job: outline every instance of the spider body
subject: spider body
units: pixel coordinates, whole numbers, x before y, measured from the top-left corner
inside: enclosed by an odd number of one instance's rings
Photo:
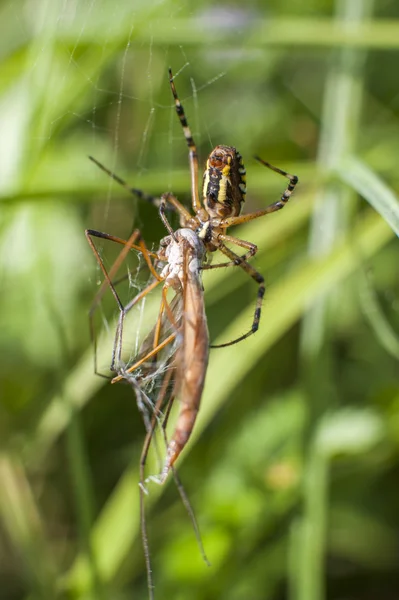
[[[241,211],[242,205],[245,200],[246,188],[246,171],[240,153],[233,147],[229,146],[219,145],[209,154],[203,178],[203,202],[206,210],[210,217],[224,218],[239,215]]]

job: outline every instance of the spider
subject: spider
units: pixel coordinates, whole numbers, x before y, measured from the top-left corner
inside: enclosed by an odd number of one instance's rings
[[[246,192],[246,172],[241,155],[234,146],[217,145],[209,155],[203,176],[202,199],[201,203],[198,188],[198,175],[199,165],[197,149],[181,102],[177,93],[172,71],[169,67],[169,81],[177,114],[181,124],[189,152],[189,161],[191,176],[191,194],[193,214],[171,193],[167,193],[158,198],[149,195],[138,189],[130,187],[126,182],[92,157],[88,157],[117,182],[138,197],[158,206],[160,216],[170,235],[175,239],[175,234],[166,216],[166,209],[170,209],[180,214],[180,227],[192,229],[204,243],[207,252],[212,253],[218,250],[230,260],[216,264],[203,264],[202,269],[212,269],[233,266],[241,267],[258,285],[257,298],[251,327],[246,333],[227,343],[210,346],[214,348],[226,347],[244,340],[258,330],[261,316],[261,306],[265,291],[264,277],[247,261],[258,251],[257,246],[250,242],[231,236],[226,233],[228,227],[245,223],[281,209],[286,205],[298,182],[298,177],[290,174],[256,156],[254,157],[258,162],[289,180],[288,185],[279,200],[260,210],[248,214],[240,215]],[[226,242],[247,250],[243,255],[239,255],[226,246]]]

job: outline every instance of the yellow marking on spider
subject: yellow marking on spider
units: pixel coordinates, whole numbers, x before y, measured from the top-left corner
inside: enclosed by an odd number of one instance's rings
[[[207,191],[209,183],[210,178],[209,177],[209,159],[207,162],[207,166],[206,170],[204,174],[203,193],[203,197],[205,198],[207,194]]]

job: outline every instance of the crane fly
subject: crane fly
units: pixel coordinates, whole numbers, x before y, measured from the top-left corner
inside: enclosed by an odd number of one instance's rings
[[[138,229],[126,240],[93,230],[86,230],[86,236],[104,276],[104,281],[95,299],[91,312],[91,319],[107,286],[111,289],[119,308],[119,316],[113,348],[111,371],[115,372],[112,383],[124,380],[131,384],[136,394],[138,406],[143,415],[147,433],[143,446],[140,462],[140,505],[142,538],[146,563],[148,584],[151,600],[153,596],[153,583],[145,516],[144,497],[147,481],[151,480],[163,485],[171,471],[184,504],[190,515],[202,555],[208,564],[202,545],[193,511],[174,468],[174,464],[190,438],[198,412],[204,385],[209,353],[209,338],[205,311],[201,271],[206,255],[204,243],[192,229],[181,228],[162,239],[158,253],[148,252]],[[163,283],[159,313],[156,324],[143,341],[137,356],[131,365],[123,361],[123,333],[126,316],[145,296]],[[123,306],[113,280],[127,253],[133,248],[143,255],[154,279],[125,306]],[[160,421],[166,445],[166,454],[160,475],[145,478],[145,469],[149,450],[156,426]],[[110,240],[125,245],[109,272],[105,267],[103,260],[93,241],[93,237]],[[156,401],[152,403],[145,392],[145,382],[153,379],[162,373],[162,381]],[[180,406],[174,430],[168,442],[166,434],[166,426],[171,408],[176,398],[180,400]],[[173,290],[175,295],[170,303],[167,296],[169,288]],[[148,408],[152,409],[152,416],[148,417]],[[142,369],[139,376],[134,376],[138,369]],[[160,271],[156,268],[160,264],[164,265]],[[166,405],[165,415],[161,412]]]
[[[201,239],[190,229],[182,228],[162,240],[158,260],[167,262],[161,272],[158,283],[163,282],[162,299],[157,323],[151,336],[153,340],[153,349],[127,369],[119,355],[114,368],[119,374],[112,379],[112,383],[125,379],[129,380],[129,375],[135,371],[138,367],[157,355],[163,348],[177,339],[178,347],[173,359],[176,372],[173,395],[180,398],[181,407],[175,430],[169,443],[164,466],[159,478],[160,483],[164,482],[170,470],[188,441],[194,426],[204,386],[209,354],[209,338],[204,304],[201,269],[205,256],[205,248]],[[175,331],[160,342],[160,335],[161,326],[165,313]],[[176,308],[173,311],[167,300],[167,292],[169,288],[173,289],[180,302],[175,304]],[[117,348],[122,346],[117,340]],[[145,340],[144,345],[149,343]]]

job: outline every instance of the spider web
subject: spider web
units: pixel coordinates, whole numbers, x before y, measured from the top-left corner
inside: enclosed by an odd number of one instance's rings
[[[33,363],[56,367],[64,357],[59,328],[63,330],[69,351],[84,346],[87,341],[86,317],[81,297],[90,278],[94,285],[100,278],[100,271],[93,277],[93,259],[82,235],[82,229],[89,227],[127,238],[134,226],[143,229],[150,248],[156,248],[160,238],[166,234],[153,207],[144,206],[121,189],[86,159],[91,154],[136,187],[155,194],[178,189],[188,199],[189,179],[187,152],[168,87],[167,66],[172,65],[190,116],[190,123],[197,143],[201,142],[200,131],[207,131],[199,117],[200,94],[221,74],[214,71],[213,77],[196,82],[191,69],[189,48],[156,44],[154,31],[161,26],[163,19],[174,19],[186,6],[185,2],[135,2],[134,7],[103,0],[44,2],[21,2],[13,0],[3,9],[13,26],[9,40],[5,35],[10,65],[14,65],[16,48],[21,47],[20,73],[7,95],[3,95],[1,117],[1,190],[18,198],[21,181],[28,181],[27,193],[45,200],[19,206],[10,215],[1,241],[2,265],[7,296],[2,313],[21,312],[25,319],[4,318],[6,333],[19,341]],[[145,279],[128,266],[130,287],[125,297],[130,297],[145,285]],[[145,332],[142,327],[129,336],[133,353]],[[113,253],[108,244],[99,244],[107,265],[111,265]],[[103,317],[106,327],[112,328],[112,316],[106,311]]]

